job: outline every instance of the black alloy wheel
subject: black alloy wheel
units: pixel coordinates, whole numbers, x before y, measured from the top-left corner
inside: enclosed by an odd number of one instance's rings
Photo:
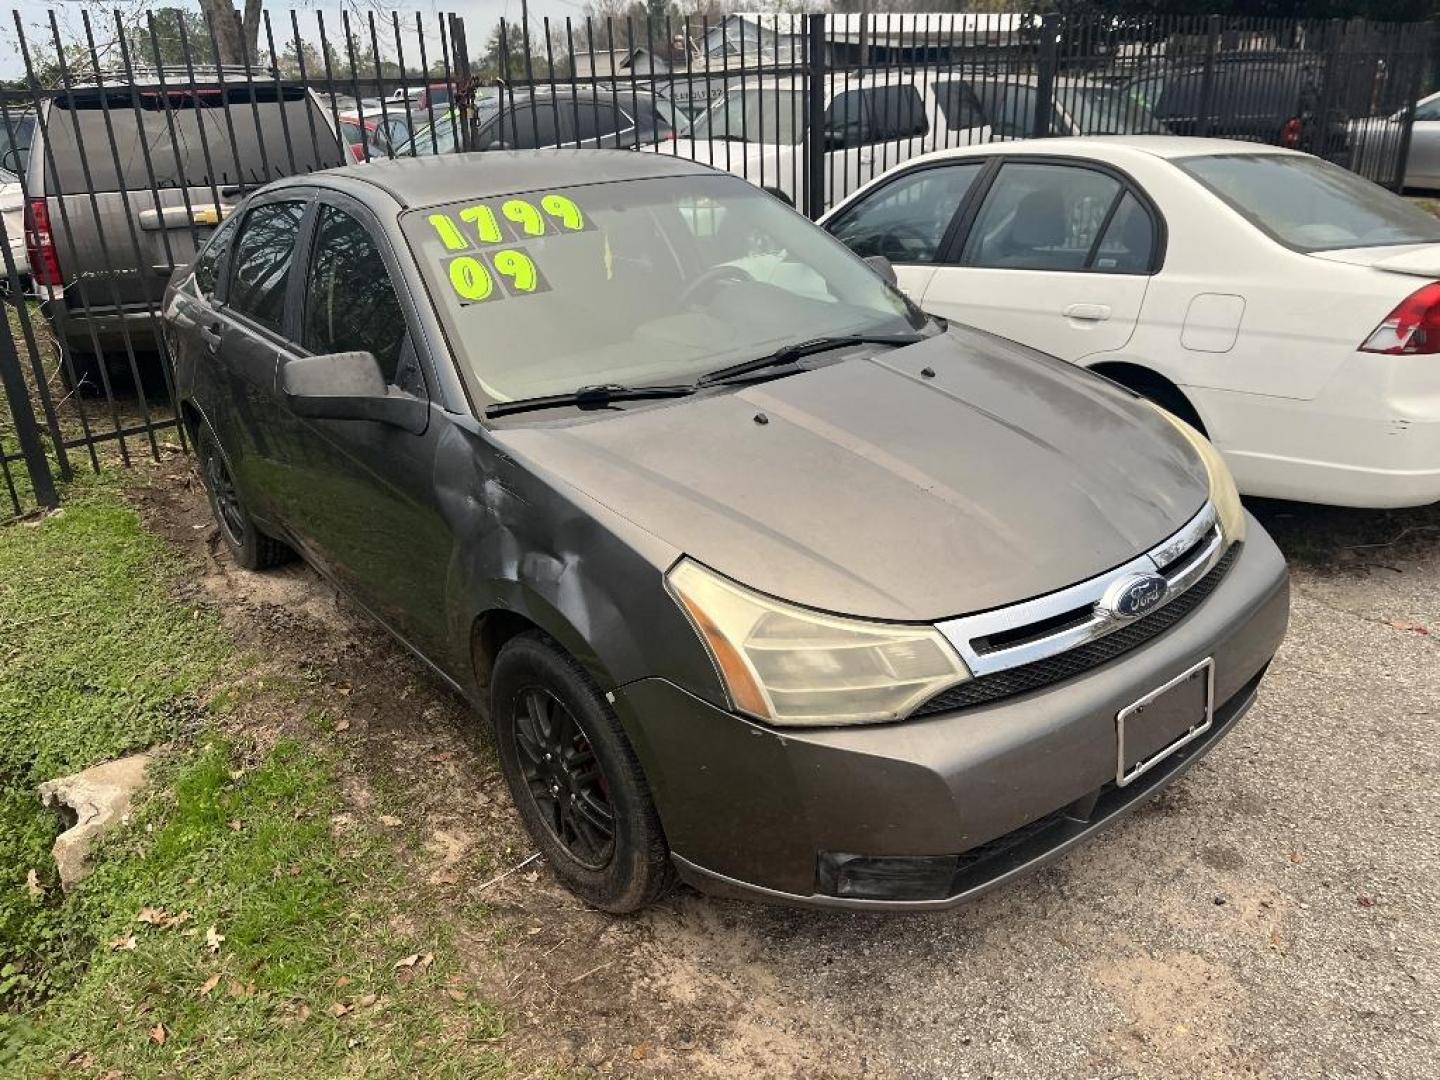
[[[614,856],[615,820],[605,781],[592,745],[567,707],[547,689],[533,686],[521,690],[512,735],[530,795],[541,818],[555,839],[586,869],[604,870]]]

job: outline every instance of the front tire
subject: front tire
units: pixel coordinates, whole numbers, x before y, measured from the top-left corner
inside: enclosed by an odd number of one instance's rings
[[[211,430],[206,425],[200,429],[197,445],[199,463],[211,510],[217,524],[221,538],[237,565],[249,570],[264,570],[281,564],[293,558],[293,551],[283,543],[261,532],[246,509],[232,478],[228,465]]]
[[[662,894],[673,880],[667,845],[641,768],[612,709],[579,664],[543,635],[533,631],[510,640],[499,653],[492,674],[492,707],[502,768],[515,803],[533,840],[564,885],[591,905],[612,913],[629,913],[643,908]]]

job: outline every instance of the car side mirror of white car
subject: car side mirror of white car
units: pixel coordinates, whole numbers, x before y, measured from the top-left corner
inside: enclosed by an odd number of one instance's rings
[[[416,433],[424,431],[428,418],[428,409],[425,402],[388,384],[374,355],[364,350],[295,358],[285,363],[281,375],[283,394],[288,407],[295,415],[312,419],[345,420],[367,420],[401,428]]]
[[[876,274],[892,286],[898,287],[898,277],[895,269],[889,259],[882,255],[874,255],[865,257],[864,261],[874,270]]]

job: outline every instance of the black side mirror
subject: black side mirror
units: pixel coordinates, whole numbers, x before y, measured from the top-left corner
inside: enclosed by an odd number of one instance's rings
[[[888,258],[882,255],[867,256],[864,260],[875,272],[880,277],[893,287],[898,287],[898,278],[894,267]]]
[[[358,351],[297,358],[285,363],[281,375],[283,392],[288,406],[296,415],[314,419],[349,420],[368,420],[401,428],[417,434],[424,431],[428,420],[428,408],[424,401],[388,385],[373,354]]]

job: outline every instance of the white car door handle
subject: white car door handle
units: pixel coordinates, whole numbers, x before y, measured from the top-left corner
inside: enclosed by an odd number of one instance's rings
[[[1107,320],[1110,316],[1112,310],[1109,306],[1097,304],[1081,304],[1071,304],[1064,311],[1065,317],[1076,321],[1099,322]]]

